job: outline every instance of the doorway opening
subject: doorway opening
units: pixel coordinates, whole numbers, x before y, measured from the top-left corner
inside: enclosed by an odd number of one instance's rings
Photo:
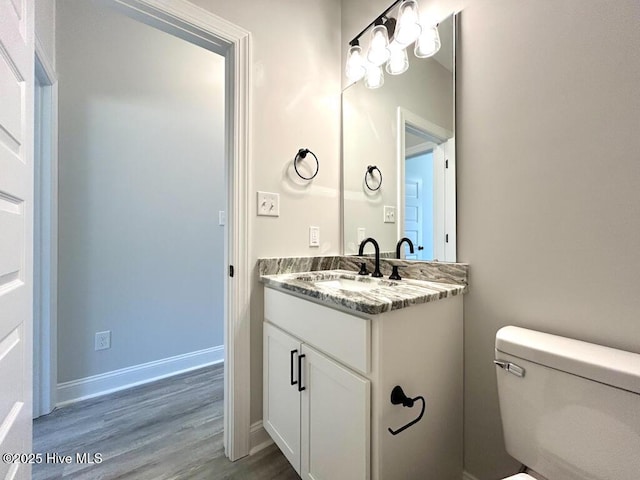
[[[221,248],[224,266],[233,265],[237,276],[230,280],[224,267],[222,291],[224,306],[223,319],[224,355],[224,442],[226,455],[233,461],[249,453],[249,366],[247,361],[249,350],[249,322],[248,213],[248,77],[249,33],[206,11],[193,12],[194,6],[188,2],[176,1],[169,6],[160,1],[106,0],[100,3],[115,7],[129,17],[223,56],[225,69],[224,147],[225,169],[217,174],[224,179],[226,211],[224,244]],[[59,403],[56,360],[58,356],[56,337],[57,320],[55,315],[58,307],[56,299],[57,277],[53,271],[50,275],[41,272],[42,288],[37,294],[38,301],[51,306],[34,325],[34,345],[38,352],[34,365],[36,390],[35,399],[43,399],[36,411],[42,413]],[[40,205],[45,206],[48,199],[52,202],[51,210],[56,211],[57,192],[49,190],[41,182],[36,184],[41,194]],[[43,223],[39,244],[45,244],[47,235],[57,240],[57,222],[54,217],[51,224]],[[57,167],[54,144],[51,157],[43,159],[42,172],[46,171],[46,162],[53,173]],[[42,93],[44,104],[51,104],[55,113],[56,102]],[[216,212],[215,219],[207,219],[216,225],[224,219]],[[104,381],[103,377],[92,375],[90,381]],[[165,280],[179,284],[180,279],[173,277]],[[35,255],[44,258],[41,245]],[[40,123],[46,124],[46,115],[42,114]],[[50,79],[52,92],[58,86]],[[54,244],[52,257],[55,261],[57,254]]]

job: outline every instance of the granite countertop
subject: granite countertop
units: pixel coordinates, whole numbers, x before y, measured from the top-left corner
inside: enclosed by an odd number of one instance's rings
[[[261,282],[270,287],[308,297],[330,306],[373,315],[445,298],[467,292],[467,286],[454,284],[412,279],[392,280],[385,278],[373,278],[369,276],[361,276],[352,271],[342,270],[322,270],[308,272],[286,273],[260,276]],[[345,279],[351,282],[360,282],[364,284],[376,284],[375,288],[356,291],[315,283],[322,281],[338,280]],[[356,288],[358,284],[350,284]]]

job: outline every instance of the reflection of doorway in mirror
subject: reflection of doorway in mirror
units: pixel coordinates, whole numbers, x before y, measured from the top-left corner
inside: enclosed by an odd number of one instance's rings
[[[453,133],[402,108],[398,108],[398,130],[400,134],[398,140],[398,238],[407,237],[414,243],[414,255],[405,247],[402,257],[408,260],[431,261],[456,261],[455,234],[455,142]]]

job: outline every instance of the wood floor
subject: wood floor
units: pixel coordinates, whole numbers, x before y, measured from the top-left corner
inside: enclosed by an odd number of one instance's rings
[[[70,464],[45,464],[33,465],[33,479],[133,479],[148,480],[185,479],[299,480],[298,476],[274,444],[256,454],[232,463],[224,455],[222,434],[223,426],[223,366],[220,364],[61,408],[34,421],[33,453],[71,455],[75,460]],[[92,465],[76,463],[75,455],[85,453],[92,454],[101,453],[103,461]]]

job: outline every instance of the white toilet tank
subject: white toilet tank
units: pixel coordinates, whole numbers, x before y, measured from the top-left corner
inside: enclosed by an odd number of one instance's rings
[[[507,452],[523,464],[550,480],[640,480],[640,355],[545,333],[509,326],[499,330],[496,336],[496,367],[500,407]]]

